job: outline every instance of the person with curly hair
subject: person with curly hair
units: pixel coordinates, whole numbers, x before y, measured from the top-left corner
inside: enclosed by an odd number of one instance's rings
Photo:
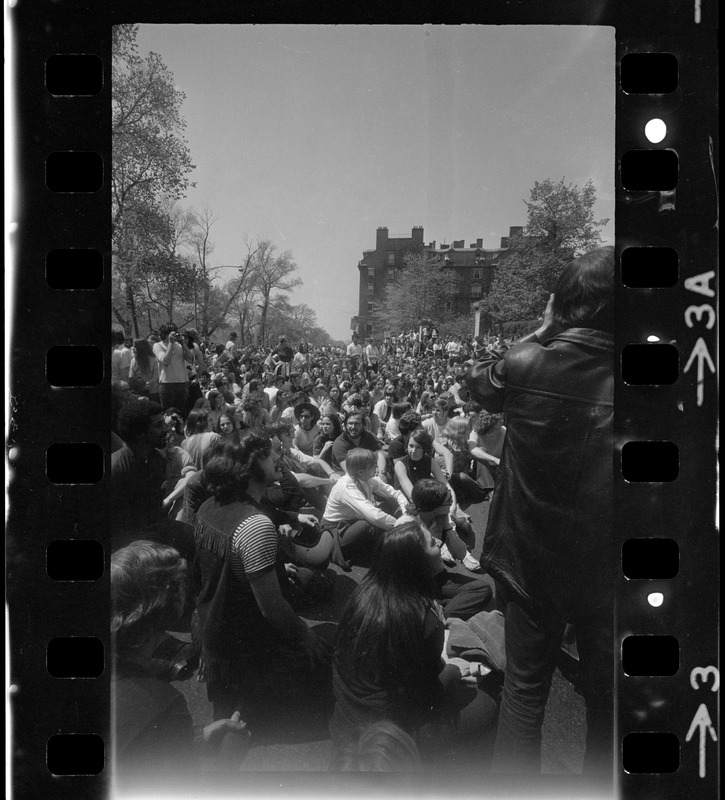
[[[242,431],[238,445],[226,445],[209,459],[204,469],[204,483],[213,496],[202,504],[196,515],[195,540],[197,548],[196,574],[198,582],[197,619],[192,631],[201,655],[200,675],[206,682],[214,719],[228,718],[233,711],[240,708],[253,733],[258,729],[271,730],[302,698],[318,698],[310,713],[325,714],[324,695],[327,686],[328,647],[292,609],[281,588],[287,577],[276,528],[261,504],[266,488],[282,477],[278,467],[279,459],[268,436],[252,430]]]
[[[158,777],[166,782],[200,771],[200,755],[210,756],[197,746],[206,744],[209,751],[216,745],[224,755],[227,768],[239,767],[248,747],[249,733],[237,709],[227,718],[218,720],[204,727],[199,738],[195,740],[192,719],[184,697],[169,681],[164,662],[158,658],[157,649],[170,636],[165,632],[179,623],[189,590],[187,562],[174,548],[148,540],[137,540],[112,554],[110,571],[112,664],[111,689],[113,708],[113,725],[114,777],[124,785],[135,779],[146,784],[150,777]]]
[[[481,410],[473,420],[473,426],[470,432],[468,442],[469,452],[476,462],[476,481],[491,494],[496,484],[496,478],[506,435],[506,428],[503,424],[503,418],[501,414],[492,414],[485,410]]]

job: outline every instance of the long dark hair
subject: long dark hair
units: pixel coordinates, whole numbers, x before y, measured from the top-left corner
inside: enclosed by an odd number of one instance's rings
[[[151,343],[146,339],[136,339],[133,344],[136,352],[136,361],[141,371],[142,375],[147,374],[151,372],[153,363],[156,358]]]
[[[359,663],[364,659],[376,672],[376,679],[386,685],[397,686],[403,684],[420,659],[425,628],[425,615],[434,593],[434,584],[423,533],[417,522],[410,522],[394,528],[381,537],[374,555],[372,566],[349,600],[338,627],[336,642],[336,656],[342,653],[354,663]]]

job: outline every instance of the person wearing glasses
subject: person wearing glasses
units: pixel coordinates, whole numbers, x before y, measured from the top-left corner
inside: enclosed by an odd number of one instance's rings
[[[294,411],[294,416],[298,423],[294,430],[293,443],[296,448],[306,455],[313,456],[314,442],[320,431],[317,424],[320,418],[320,410],[310,402],[304,402],[295,406]]]
[[[375,475],[384,480],[386,472],[386,457],[377,438],[371,432],[364,430],[364,421],[361,413],[357,411],[351,411],[346,415],[343,432],[333,444],[332,453],[332,468],[339,473],[347,473],[346,460],[348,451],[358,448],[366,449],[374,453],[376,466]]]

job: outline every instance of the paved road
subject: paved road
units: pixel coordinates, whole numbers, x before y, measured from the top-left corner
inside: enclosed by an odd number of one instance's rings
[[[585,728],[583,700],[573,690],[571,684],[556,670],[544,723],[542,755],[542,772],[553,775],[574,775],[580,773],[583,759]],[[280,744],[252,747],[245,760],[241,770],[257,772],[325,772],[330,762],[331,750],[329,739],[318,739],[294,744]],[[347,598],[365,571],[354,567],[352,573],[345,573],[333,565],[331,569],[337,574],[335,593],[329,606],[306,609],[302,615],[311,626],[335,624]],[[184,693],[195,723],[204,724],[211,721],[205,686],[193,679],[175,685]],[[478,536],[474,555],[479,557],[488,515],[488,502],[469,509]],[[469,574],[463,567],[457,567],[459,571]]]

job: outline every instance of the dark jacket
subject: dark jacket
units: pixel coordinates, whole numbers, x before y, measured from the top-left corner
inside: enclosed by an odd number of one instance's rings
[[[612,516],[613,496],[613,339],[610,333],[584,328],[571,328],[542,344],[534,337],[511,348],[490,353],[468,370],[466,381],[475,400],[490,412],[505,412],[507,432],[483,548],[482,563],[511,596],[533,609],[543,604],[560,607],[572,620],[576,613],[610,601],[614,575]]]

